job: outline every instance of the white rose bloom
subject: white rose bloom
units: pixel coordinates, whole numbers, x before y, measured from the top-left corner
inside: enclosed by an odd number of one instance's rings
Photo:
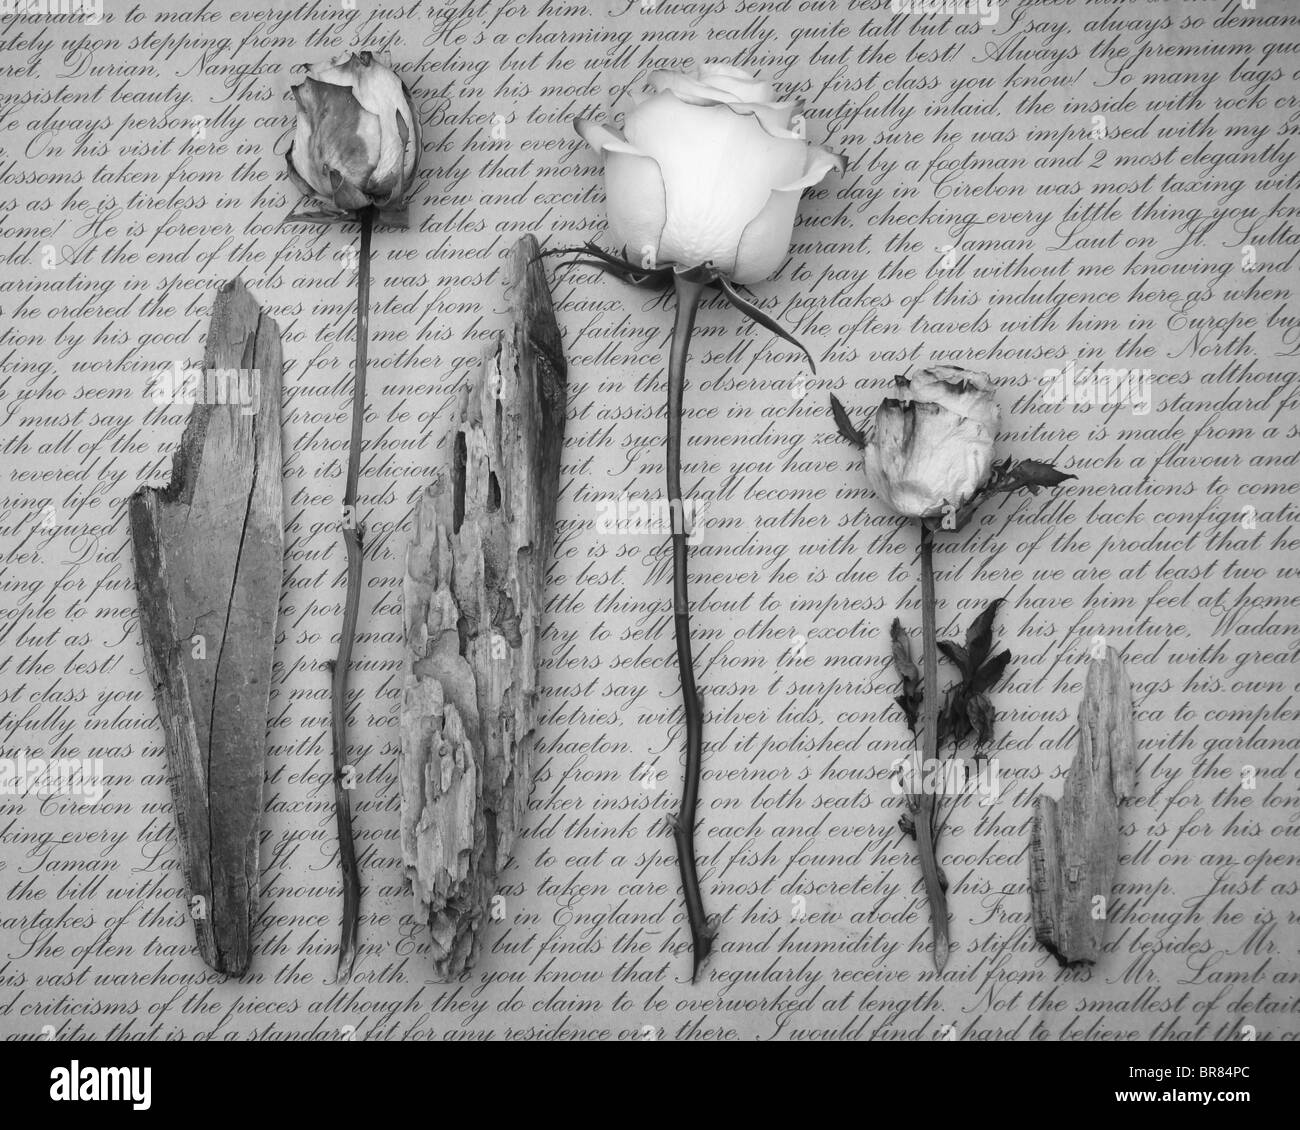
[[[802,103],[779,101],[772,86],[735,67],[706,63],[690,75],[658,71],[649,78],[655,92],[625,116],[623,135],[603,125],[578,119],[577,131],[605,160],[608,217],[611,229],[629,259],[648,268],[669,265],[686,268],[710,264],[735,283],[753,283],[773,275],[789,253],[797,207],[804,190],[818,184],[831,169],[845,170],[845,159],[808,143],[795,127]]]

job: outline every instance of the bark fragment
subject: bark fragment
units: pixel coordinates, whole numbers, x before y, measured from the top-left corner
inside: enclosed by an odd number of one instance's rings
[[[406,659],[399,756],[403,863],[414,894],[416,914],[430,925],[435,969],[444,979],[457,976],[476,959],[502,871],[525,821],[538,701],[537,664],[545,579],[553,540],[567,387],[561,340],[535,239],[526,235],[513,249],[509,288],[513,333],[501,335],[478,375],[462,393],[451,446],[451,467],[418,499],[407,556],[404,591]]]
[[[237,278],[221,287],[214,302],[202,372],[207,384],[190,414],[166,488],[141,487],[130,498],[129,519],[145,660],[163,726],[191,915],[203,961],[220,973],[241,977],[250,965],[252,927],[257,908],[258,862],[270,687],[283,566],[282,462],[280,415],[282,354],[279,330]]]
[[[1136,782],[1136,748],[1131,687],[1121,657],[1108,647],[1103,658],[1091,660],[1078,717],[1078,747],[1059,802],[1042,793],[1037,799],[1031,835],[1030,856],[1030,893],[1035,936],[1062,964],[1095,963],[1100,956],[1119,850],[1119,803],[1133,795]]]

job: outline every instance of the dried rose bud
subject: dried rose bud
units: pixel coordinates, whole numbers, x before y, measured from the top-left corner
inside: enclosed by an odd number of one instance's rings
[[[897,377],[898,397],[884,399],[876,414],[874,434],[864,449],[864,470],[874,494],[900,515],[917,518],[935,517],[970,500],[989,477],[1000,416],[987,375],[955,367],[939,366],[913,372],[909,377]]]
[[[370,206],[378,209],[378,220],[391,226],[406,226],[406,200],[418,166],[421,148],[418,118],[409,91],[398,76],[367,52],[358,52],[327,67],[312,69],[305,80],[292,88],[297,105],[296,137],[286,155],[289,175],[297,189],[314,197],[321,210],[293,215],[289,219],[325,223],[354,219],[357,212]]]

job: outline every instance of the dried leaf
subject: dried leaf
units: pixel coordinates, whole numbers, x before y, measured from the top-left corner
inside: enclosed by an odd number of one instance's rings
[[[1051,465],[1033,460],[1022,460],[1015,468],[1013,474],[1019,481],[1020,485],[1043,487],[1054,487],[1077,476],[1059,471]]]
[[[840,434],[860,450],[864,449],[866,445],[866,437],[864,432],[854,426],[847,412],[836,396],[832,393],[830,397],[831,410]]]
[[[970,659],[966,649],[952,641],[946,640],[937,641],[937,648],[947,659],[961,671],[964,680],[970,677],[969,665]]]
[[[903,693],[895,698],[905,716],[910,731],[915,735],[923,700],[921,674],[911,656],[910,637],[896,617],[891,626],[892,655],[903,684]]]
[[[891,627],[892,652],[896,668],[906,684],[911,683],[919,686],[921,676],[920,672],[912,658],[910,637],[907,631],[902,627],[899,619],[895,618]]]
[[[942,712],[942,716],[946,725],[946,737],[958,746],[973,730],[967,711],[967,695],[963,685],[958,684],[950,688]]]
[[[986,493],[1015,491],[1024,488],[1034,495],[1043,487],[1054,487],[1077,476],[1059,471],[1049,464],[1034,460],[1023,460],[1013,466],[999,466],[986,485]]]
[[[815,362],[807,348],[772,318],[755,305],[740,296],[724,275],[718,275],[716,282],[723,295],[733,306],[752,320],[770,332],[798,348],[804,354],[812,373],[816,374]]]
[[[969,654],[969,672],[978,671],[988,657],[992,644],[992,629],[997,610],[1003,602],[1003,598],[995,598],[971,625],[966,634],[966,647]]]
[[[967,715],[976,737],[977,759],[981,756],[979,749],[992,741],[995,716],[994,709],[986,695],[976,694],[967,699],[966,706]]]
[[[991,689],[995,686],[1002,676],[1011,658],[1010,650],[1004,650],[993,657],[976,673],[970,684],[970,690],[976,694],[981,694]]]
[[[895,701],[903,712],[910,732],[915,735],[921,707],[921,696],[917,694],[904,694],[895,697]]]

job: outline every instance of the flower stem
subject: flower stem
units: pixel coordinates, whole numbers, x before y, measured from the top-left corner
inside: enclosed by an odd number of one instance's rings
[[[935,589],[933,566],[933,531],[922,522],[920,540],[923,662],[922,745],[924,761],[932,762],[938,758],[938,716],[939,704]],[[930,908],[934,966],[941,973],[949,956],[948,915],[945,891],[936,856],[938,837],[934,829],[936,792],[927,790],[916,797],[915,830],[925,889]]]
[[[686,279],[679,273],[674,275],[676,306],[668,376],[667,440],[667,484],[669,508],[672,518],[674,613],[677,655],[686,726],[686,757],[681,804],[672,826],[693,948],[692,984],[711,950],[715,931],[708,923],[700,890],[695,856],[694,835],[701,769],[703,716],[701,700],[696,687],[691,649],[687,580],[687,540],[680,484],[681,428],[686,359],[703,283]]]
[[[351,821],[349,790],[345,785],[345,772],[348,766],[346,722],[349,665],[358,617],[361,585],[363,530],[356,516],[357,495],[362,449],[367,365],[371,242],[375,210],[369,207],[356,213],[361,228],[358,270],[356,347],[350,445],[344,495],[342,532],[347,558],[347,582],[343,623],[336,660],[332,665],[332,742],[336,823],[344,898],[336,981],[348,979],[355,959],[360,899],[360,886]]]

